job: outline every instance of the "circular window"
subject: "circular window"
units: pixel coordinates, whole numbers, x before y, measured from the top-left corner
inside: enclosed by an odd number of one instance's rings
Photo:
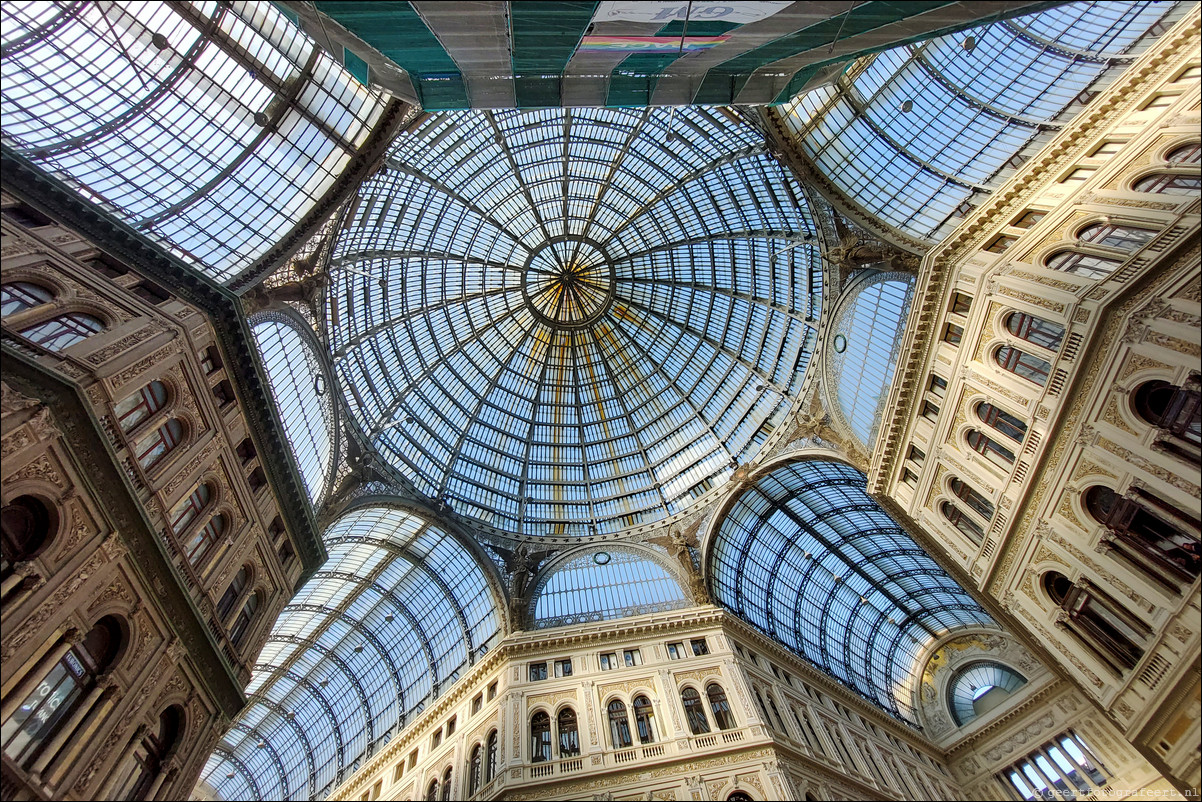
[[[599,565],[604,565],[609,563],[611,559],[610,553],[605,552],[598,552],[593,555],[593,562]]]
[[[837,334],[834,339],[834,350],[838,353],[842,353],[846,351],[847,345],[847,338],[842,334]]]

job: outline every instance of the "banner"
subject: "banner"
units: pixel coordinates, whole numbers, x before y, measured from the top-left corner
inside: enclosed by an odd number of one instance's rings
[[[593,23],[614,21],[651,22],[668,23],[688,19],[692,21],[721,21],[740,25],[764,19],[791,5],[791,0],[731,0],[727,2],[693,2],[690,8],[689,2],[618,0],[607,0],[600,3],[592,19]]]
[[[670,54],[695,52],[711,48],[727,40],[729,36],[685,37],[673,36],[610,36],[588,35],[583,37],[577,52],[619,52],[657,54]]]

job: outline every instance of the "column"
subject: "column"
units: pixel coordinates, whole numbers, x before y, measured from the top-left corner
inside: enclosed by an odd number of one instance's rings
[[[94,708],[99,707],[103,696],[111,693],[109,685],[97,678],[97,683],[92,687],[78,706],[68,715],[51,740],[45,747],[37,760],[31,766],[30,773],[35,782],[41,782],[40,775],[55,757],[66,742],[85,721]]]
[[[110,679],[104,686],[98,701],[86,715],[54,763],[55,764],[48,777],[51,783],[57,783],[68,768],[76,764],[79,756],[92,745],[98,728],[119,699],[118,688]]]

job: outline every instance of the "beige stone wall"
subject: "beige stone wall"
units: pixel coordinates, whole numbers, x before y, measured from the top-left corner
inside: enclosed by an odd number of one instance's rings
[[[722,799],[739,790],[756,799],[803,799],[807,793],[823,799],[953,799],[961,792],[937,754],[910,730],[729,615],[710,606],[608,622],[515,633],[331,795],[331,799],[420,799],[451,770],[454,799],[580,799],[603,793],[624,799]],[[706,701],[709,732],[693,734],[680,696],[687,687],[697,690],[704,700],[709,683],[720,684],[730,704],[734,727],[719,731]],[[469,791],[469,766],[474,747],[485,748],[493,731],[499,738],[498,771],[474,795]],[[531,718],[542,711],[552,719],[553,761],[533,762],[529,735]],[[559,758],[554,722],[565,707],[571,707],[578,719],[580,755]],[[626,706],[633,735],[631,747],[614,747],[607,708],[616,699]],[[632,713],[633,699],[644,695],[652,702],[655,739],[640,744]],[[572,676],[555,677],[554,662],[571,659]],[[531,680],[530,665],[547,663],[548,678]],[[616,655],[618,668],[602,669],[602,655]],[[685,657],[673,658],[667,646],[683,643]],[[626,666],[625,651],[637,650],[639,665]],[[708,654],[694,655],[691,642],[704,641]],[[446,735],[450,720],[455,719],[454,734]]]
[[[35,556],[11,562],[6,550],[3,585],[4,721],[9,721],[72,645],[106,615],[121,621],[124,643],[113,667],[85,684],[85,695],[37,753],[17,761],[4,754],[5,798],[96,798],[116,793],[145,734],[158,732],[161,712],[176,704],[184,724],[150,792],[154,799],[180,798],[188,793],[232,711],[215,699],[211,675],[222,674],[236,700],[275,618],[303,570],[297,557],[281,561],[281,548],[290,542],[270,487],[250,480],[259,465],[238,402],[217,397],[228,377],[223,366],[205,370],[204,353],[215,345],[214,333],[202,313],[169,294],[147,295],[142,278],[103,258],[98,248],[56,224],[29,227],[16,199],[4,196],[3,242],[3,283],[26,281],[49,290],[54,300],[3,318],[4,343],[80,392],[82,411],[64,422],[62,409],[4,384],[1,500],[6,508],[18,498],[33,497],[51,511],[48,542]],[[30,344],[21,331],[68,311],[99,317],[105,330],[56,353]],[[141,548],[160,548],[166,574],[150,571],[132,545],[136,534],[115,524],[111,496],[128,493],[143,519]],[[162,381],[169,391],[163,408],[124,431],[114,407],[152,381]],[[162,460],[146,468],[137,459],[137,445],[173,417],[183,422],[183,440]],[[91,432],[104,447],[89,457],[108,463],[111,475],[88,475],[63,434],[62,425]],[[212,640],[204,655],[191,653],[160,600],[172,593],[194,614],[193,632]],[[183,546],[218,513],[227,525],[201,561],[188,561]],[[174,512],[203,483],[212,490],[208,505],[186,526],[173,526]],[[252,568],[252,579],[223,617],[216,606],[243,564]],[[245,635],[235,644],[229,631],[251,594],[258,592],[262,601]]]
[[[1188,389],[1197,382],[1202,345],[1199,254],[1200,204],[1197,193],[1163,194],[1134,190],[1135,182],[1155,173],[1198,176],[1198,163],[1169,156],[1199,142],[1199,28],[1196,8],[925,260],[907,338],[868,485],[925,534],[946,560],[987,597],[1024,644],[1071,684],[1078,709],[1099,706],[1086,717],[1101,743],[1109,736],[1112,774],[1129,791],[1154,783],[1154,775],[1130,760],[1130,746],[1180,788],[1199,785],[1198,671],[1200,596],[1197,568],[1179,554],[1168,561],[1136,551],[1115,522],[1105,522],[1086,508],[1086,492],[1100,485],[1169,523],[1188,551],[1201,535],[1198,449],[1141,416],[1135,398],[1140,386],[1155,379]],[[1063,328],[1062,342],[1048,349],[1011,332],[1011,316],[1024,314]],[[999,363],[999,347],[1019,348],[1047,365],[1047,380],[1031,381]],[[1099,224],[1146,230],[1146,241],[1122,247],[1080,237]],[[1131,643],[1131,656],[1121,658],[1087,621],[1114,621]],[[1056,268],[1054,258],[1065,250],[1104,261],[1093,275]],[[1001,410],[1026,429],[1017,441],[980,416],[984,403]],[[974,447],[968,437],[976,430],[1013,452],[1013,461]],[[952,480],[961,481],[993,507],[990,515],[974,510]],[[959,763],[977,798],[993,798],[997,790]],[[1049,595],[1054,571],[1075,588],[1064,602]],[[987,736],[1004,740],[1030,726],[1021,717]],[[953,524],[945,505],[956,507],[969,524]],[[995,772],[1002,765],[976,757],[978,769]]]

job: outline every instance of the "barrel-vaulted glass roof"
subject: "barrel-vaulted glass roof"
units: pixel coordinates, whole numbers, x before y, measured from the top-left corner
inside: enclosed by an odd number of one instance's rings
[[[801,461],[773,470],[740,496],[721,523],[709,553],[709,578],[716,600],[810,662],[891,713],[914,723],[913,686],[917,662],[926,644],[947,632],[962,627],[996,626],[974,600],[865,493],[865,476],[847,465],[826,461]]]
[[[564,626],[676,609],[693,605],[690,595],[682,586],[678,578],[655,557],[626,548],[615,546],[603,551],[591,551],[569,559],[563,565],[555,566],[536,584],[532,594],[532,617],[535,627]]]
[[[177,3],[7,0],[0,7],[0,118],[3,142],[214,279],[229,283],[277,243],[334,183],[368,135],[384,108],[383,98],[363,85],[267,2],[195,0]]]
[[[1057,128],[1060,115],[1172,7],[1172,3],[1110,0],[1073,3],[971,30],[972,48],[964,46],[969,34],[951,35],[882,52],[861,70],[854,69],[835,82],[799,96],[781,108],[804,148],[824,173],[857,204],[913,236],[935,239],[948,233],[958,207],[976,192],[991,190],[998,182],[1000,169],[1042,131]]]
[[[617,532],[677,512],[752,456],[784,417],[800,388],[812,349],[821,293],[820,264],[809,241],[812,225],[793,176],[768,153],[763,135],[726,109],[626,110],[589,108],[517,112],[473,111],[433,116],[397,140],[384,171],[364,184],[332,255],[328,305],[333,355],[353,415],[378,450],[426,494],[505,531],[534,536]]]
[[[249,702],[206,765],[202,778],[224,799],[320,799],[401,729],[429,700],[448,688],[475,659],[496,643],[502,628],[499,601],[478,562],[456,539],[441,528],[397,509],[374,507],[355,510],[334,522],[324,533],[329,559],[285,607],[260,655],[247,691]]]
[[[333,417],[325,376],[318,359],[296,328],[284,321],[268,318],[255,323],[252,330],[285,432],[311,499],[321,498],[331,474]]]

